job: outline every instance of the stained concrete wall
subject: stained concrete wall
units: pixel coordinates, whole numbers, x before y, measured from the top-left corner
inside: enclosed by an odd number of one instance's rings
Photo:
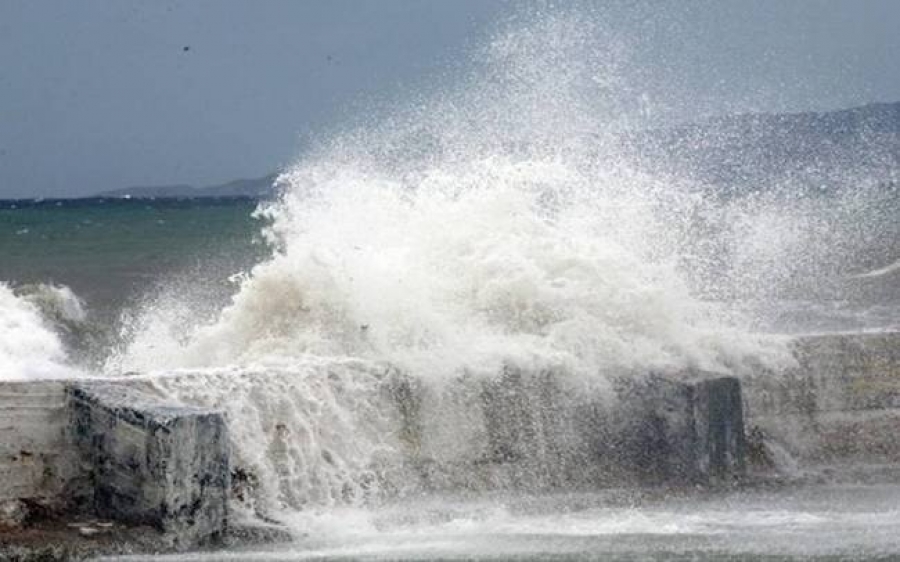
[[[900,333],[873,333],[865,334],[809,336],[799,338],[793,343],[797,366],[782,373],[761,371],[745,379],[745,396],[747,419],[752,433],[761,435],[787,451],[802,465],[868,463],[900,465]]]
[[[57,508],[67,507],[89,492],[88,476],[73,447],[68,428],[68,414],[64,381],[0,381],[0,502],[18,499],[28,499]]]
[[[144,383],[114,382],[8,381],[0,383],[0,506],[14,515],[16,524],[31,511],[94,515],[115,520],[156,526],[172,545],[193,546],[221,534],[227,526],[230,479],[228,440],[224,417],[217,412],[178,405],[147,392]]]
[[[746,469],[746,452],[747,448],[743,410],[743,395],[741,382],[733,377],[716,377],[690,383],[693,417],[697,441],[695,457],[701,477],[713,479],[726,479],[744,474]]]
[[[643,473],[644,480],[654,484],[675,483],[713,483],[729,481],[744,475],[746,446],[743,420],[741,383],[737,378],[698,373],[676,376],[652,375],[646,378],[621,381],[617,389],[619,401],[607,423],[625,423],[625,427],[616,427],[613,437],[608,435],[596,445],[601,452],[616,456],[625,471]]]
[[[403,418],[401,433],[412,469],[419,477],[424,490],[516,490],[589,489],[610,486],[672,485],[715,482],[743,474],[744,438],[739,380],[694,374],[689,378],[682,373],[621,378],[611,392],[586,393],[561,371],[532,372],[509,366],[497,378],[468,378],[432,389],[400,375],[387,384]]]
[[[625,377],[617,407],[602,399],[571,400],[573,391],[555,383],[551,374],[509,371],[500,379],[450,387],[442,397],[408,382],[385,385],[405,424],[403,439],[424,479],[434,486],[505,485],[535,489],[573,484],[622,485],[671,481],[710,481],[741,473],[744,443],[741,410],[745,413],[750,435],[762,433],[804,463],[877,462],[900,465],[900,334],[801,337],[794,343],[798,366],[784,373],[759,372],[742,380],[744,401],[736,399],[741,389],[731,380],[686,381],[682,378],[648,377],[644,387]],[[0,382],[0,500],[26,499],[60,505],[90,497],[96,510],[118,518],[153,521],[162,529],[208,537],[227,520],[227,430],[219,413],[177,406],[155,395],[146,380],[124,379],[122,383],[137,393],[126,399],[104,385],[68,390],[66,383],[49,381]],[[435,423],[420,414],[443,403],[455,414],[457,423]],[[209,508],[197,513],[198,488],[208,495]],[[444,447],[454,440],[468,440],[467,447]],[[206,444],[213,444],[213,452],[197,451]],[[461,411],[472,419],[458,419]]]

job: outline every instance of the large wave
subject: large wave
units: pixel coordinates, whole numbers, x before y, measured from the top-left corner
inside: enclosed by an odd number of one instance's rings
[[[190,304],[173,293],[150,304],[126,326],[125,345],[106,361],[109,373],[175,371],[177,376],[157,378],[157,389],[176,398],[225,409],[230,421],[238,477],[258,511],[363,502],[403,490],[422,475],[403,471],[412,441],[418,461],[441,467],[443,481],[478,488],[470,468],[490,453],[480,383],[512,366],[531,373],[551,371],[574,385],[561,392],[554,417],[562,421],[578,400],[595,399],[612,376],[696,368],[728,372],[790,360],[781,340],[752,333],[740,316],[726,305],[703,299],[717,276],[697,254],[716,250],[698,239],[696,221],[715,209],[702,187],[671,174],[649,174],[622,145],[633,97],[619,72],[621,48],[592,20],[562,13],[525,26],[513,25],[474,55],[473,70],[451,87],[445,84],[324,139],[279,177],[280,199],[257,210],[272,221],[265,234],[273,249],[272,258],[233,278],[238,285],[232,301],[210,322],[193,322]],[[415,438],[409,436],[390,378],[399,371],[423,396]]]
[[[66,348],[54,326],[82,321],[85,312],[76,296],[66,287],[42,285],[25,292],[24,296],[18,295],[6,284],[0,282],[0,380],[26,380],[38,378],[65,378],[79,375],[78,370],[69,365]]]
[[[707,207],[702,190],[690,183],[644,174],[619,146],[633,96],[619,74],[621,50],[593,20],[564,14],[544,17],[539,24],[507,29],[474,56],[474,70],[455,87],[440,89],[325,140],[279,178],[283,197],[259,211],[274,220],[267,234],[276,249],[272,259],[243,276],[237,295],[214,323],[185,328],[177,302],[153,307],[138,321],[130,346],[108,364],[117,371],[250,364],[310,354],[389,361],[409,371],[433,377],[466,371],[497,372],[502,364],[561,365],[580,375],[596,376],[615,369],[696,367],[727,371],[779,351],[770,343],[741,329],[730,310],[697,298],[683,267],[693,216]]]

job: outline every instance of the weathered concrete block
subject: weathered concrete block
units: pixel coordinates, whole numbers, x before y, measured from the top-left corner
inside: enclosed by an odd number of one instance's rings
[[[716,479],[726,478],[743,475],[745,470],[746,441],[743,414],[741,384],[738,379],[731,377],[723,377],[694,382],[691,386],[693,406],[693,418],[698,439],[696,457],[700,474]]]
[[[558,449],[563,444],[554,438],[556,422],[566,417],[565,409],[557,406],[555,381],[549,372],[525,372],[507,365],[496,378],[465,375],[447,385],[430,385],[398,373],[387,380],[384,389],[399,414],[400,428],[399,435],[411,473],[418,477],[417,487],[427,490],[543,489],[559,485],[562,465]]]
[[[614,447],[610,452],[625,472],[633,472],[640,483],[659,484],[674,482],[693,482],[700,479],[699,465],[696,458],[698,442],[693,415],[692,392],[690,385],[662,376],[655,375],[644,378],[620,380],[616,388],[619,401],[609,420],[615,427],[611,442]]]
[[[528,373],[508,365],[500,378],[484,381],[480,395],[484,416],[489,458],[499,462],[531,459],[543,465],[559,465],[566,445],[564,422],[568,416],[565,400],[559,383],[551,372]]]
[[[0,500],[35,500],[43,505],[54,504],[58,508],[66,508],[79,501],[88,491],[86,474],[73,450],[67,429],[68,420],[65,385],[63,381],[0,381]]]
[[[184,406],[175,406],[151,394],[118,383],[81,383],[71,385],[68,390],[74,441],[93,468],[94,507],[98,515],[122,521],[157,526],[175,545],[188,546],[220,536],[227,526],[230,477],[228,436],[224,416],[217,412]]]
[[[748,415],[774,415],[813,414],[817,412],[850,411],[900,408],[900,333],[875,333],[871,334],[841,334],[798,337],[791,346],[797,364],[784,372],[760,371],[746,380],[746,393],[751,410]]]
[[[625,424],[619,428],[618,451],[620,462],[633,467],[644,482],[655,484],[685,482],[711,482],[740,476],[744,473],[746,449],[740,381],[732,377],[701,378],[689,380],[654,375],[643,379],[621,381],[618,390],[620,403],[614,416]]]

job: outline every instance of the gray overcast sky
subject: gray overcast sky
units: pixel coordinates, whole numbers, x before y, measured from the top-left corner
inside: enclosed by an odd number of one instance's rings
[[[304,136],[336,126],[371,100],[392,99],[455,66],[517,7],[492,0],[264,1],[159,1],[149,2],[0,0],[0,198],[82,195],[119,187],[181,183],[206,185],[243,177],[257,177],[290,163],[302,150]],[[875,101],[900,101],[900,1],[700,0],[692,2],[618,2],[594,8],[608,24],[629,39],[647,95],[683,119],[713,113],[755,110],[778,111],[845,107]]]

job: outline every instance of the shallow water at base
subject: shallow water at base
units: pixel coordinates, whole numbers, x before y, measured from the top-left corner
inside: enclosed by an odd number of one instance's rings
[[[813,560],[856,560],[889,559],[900,556],[900,485],[816,485],[774,490],[744,491],[712,495],[669,496],[652,499],[632,491],[533,497],[493,497],[467,501],[443,497],[396,504],[372,510],[333,509],[295,514],[292,524],[302,534],[292,543],[260,549],[167,556],[152,560],[189,561],[236,560],[282,561],[295,560]],[[150,557],[132,556],[122,560],[146,560]]]

